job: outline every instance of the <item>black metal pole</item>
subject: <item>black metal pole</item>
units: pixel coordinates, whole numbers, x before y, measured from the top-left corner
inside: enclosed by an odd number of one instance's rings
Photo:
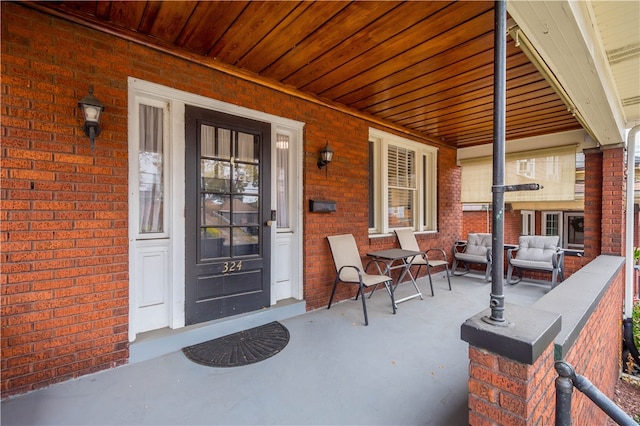
[[[555,368],[558,374],[555,382],[556,392],[555,426],[571,426],[571,411],[573,387],[572,379],[575,375],[575,374],[571,366],[563,362],[555,362]]]
[[[504,296],[503,292],[504,256],[504,200],[505,138],[506,114],[506,1],[497,0],[494,4],[494,93],[493,100],[494,104],[493,133],[493,186],[492,191],[493,195],[492,206],[493,211],[492,222],[492,288],[490,298],[491,315],[488,322],[500,325],[506,325],[504,317]]]

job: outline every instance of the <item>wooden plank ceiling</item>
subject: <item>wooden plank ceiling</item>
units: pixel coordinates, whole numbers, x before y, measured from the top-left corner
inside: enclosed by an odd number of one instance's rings
[[[408,2],[378,1],[101,1],[36,2],[35,7],[156,46],[166,51],[185,51],[239,69],[259,79],[316,97],[331,104],[338,104],[412,132],[457,148],[492,143],[493,65],[493,2],[412,1]],[[507,140],[581,128],[542,76],[509,38],[507,50]]]

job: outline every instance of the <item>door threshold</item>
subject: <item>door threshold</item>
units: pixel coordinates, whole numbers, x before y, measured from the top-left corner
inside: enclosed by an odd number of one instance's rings
[[[130,343],[129,354],[129,364],[147,360],[180,350],[184,347],[196,344],[269,323],[273,321],[280,321],[306,313],[306,301],[293,299],[279,300],[275,305],[261,310],[188,326],[178,329],[165,328],[137,334],[135,341]]]

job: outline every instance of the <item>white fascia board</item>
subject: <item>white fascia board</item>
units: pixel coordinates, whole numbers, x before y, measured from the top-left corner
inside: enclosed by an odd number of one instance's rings
[[[578,150],[594,147],[585,130],[579,129],[570,131],[524,138],[506,141],[505,152],[508,154],[518,152],[552,148],[569,145],[576,145]],[[457,150],[457,161],[491,156],[493,153],[493,144],[485,144],[476,146],[461,148]]]
[[[605,53],[595,24],[591,17],[589,2],[560,0],[547,1],[513,0],[507,2],[507,10],[536,49],[540,56],[552,71],[588,124],[601,146],[624,143],[625,126],[623,111],[616,94],[615,86]]]

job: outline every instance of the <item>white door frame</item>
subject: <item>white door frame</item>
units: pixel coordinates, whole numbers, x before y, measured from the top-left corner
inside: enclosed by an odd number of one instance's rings
[[[294,136],[295,149],[292,153],[291,178],[295,183],[296,189],[291,195],[291,213],[296,227],[286,234],[292,242],[290,281],[292,297],[301,300],[303,296],[302,283],[302,269],[297,266],[302,264],[302,156],[303,152],[302,139],[304,123],[197,95],[135,78],[128,77],[128,126],[129,152],[137,153],[138,147],[137,124],[137,111],[136,106],[139,98],[160,100],[167,103],[169,108],[169,144],[167,154],[170,162],[167,182],[168,200],[165,210],[169,216],[168,225],[168,279],[169,327],[173,329],[185,327],[185,219],[184,214],[185,208],[185,126],[184,113],[186,104],[270,123],[273,141],[278,130],[285,131]],[[139,272],[136,271],[138,211],[137,173],[138,163],[137,156],[129,154],[129,340],[134,341],[138,332],[136,328],[137,303],[136,288]],[[277,249],[277,227],[271,227],[272,237],[271,251],[275,254]],[[275,295],[275,278],[272,272],[271,283],[272,295]],[[277,256],[272,256],[272,271],[276,270]],[[271,209],[276,210],[276,196],[271,201]],[[273,176],[272,181],[272,193],[275,194],[276,182]],[[275,155],[272,155],[272,170],[275,170]],[[275,304],[277,296],[272,296],[271,303]],[[275,150],[274,142],[271,149]]]

